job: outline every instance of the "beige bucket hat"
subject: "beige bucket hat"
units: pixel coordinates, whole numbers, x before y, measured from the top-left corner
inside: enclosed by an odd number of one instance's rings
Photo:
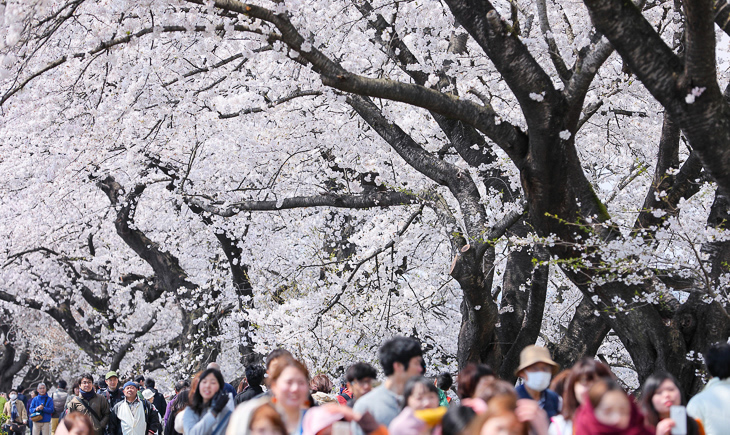
[[[515,373],[516,377],[520,371],[538,362],[542,362],[552,366],[552,374],[555,375],[559,370],[560,366],[552,360],[549,352],[546,348],[534,345],[529,345],[522,350],[520,354],[520,364]]]

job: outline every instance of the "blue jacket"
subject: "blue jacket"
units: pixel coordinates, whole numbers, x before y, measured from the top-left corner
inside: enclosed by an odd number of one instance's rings
[[[539,406],[548,413],[548,420],[561,412],[561,407],[560,398],[557,393],[549,389],[545,389],[541,394],[539,402]],[[519,399],[530,399],[534,400],[527,391],[524,385],[520,385],[515,388]]]
[[[50,422],[54,411],[54,406],[53,399],[46,394],[44,395],[40,395],[33,398],[29,407],[29,414],[36,412],[36,408],[41,405],[43,405],[43,409],[39,411],[43,414],[43,419],[36,423],[43,423]]]

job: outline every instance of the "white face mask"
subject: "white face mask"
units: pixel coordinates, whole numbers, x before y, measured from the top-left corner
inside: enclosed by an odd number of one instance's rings
[[[525,381],[525,385],[532,390],[541,392],[548,388],[551,380],[551,374],[548,372],[539,371],[537,372],[526,372],[527,378]]]
[[[16,400],[17,398],[17,394],[10,394],[9,397],[10,400]]]

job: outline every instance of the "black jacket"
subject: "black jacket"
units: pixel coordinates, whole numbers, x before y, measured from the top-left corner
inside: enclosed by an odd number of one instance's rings
[[[263,388],[260,386],[247,386],[244,390],[235,397],[235,401],[236,405],[241,403],[252,399],[263,393]]]
[[[122,388],[118,388],[114,391],[110,391],[108,388],[101,391],[100,394],[107,399],[110,409],[111,409],[118,403],[126,399],[123,393]]]
[[[149,389],[155,393],[155,395],[153,399],[153,403],[155,407],[162,417],[166,414],[167,403],[164,397],[160,392],[153,388]]]
[[[159,417],[158,413],[154,406],[145,400],[141,400],[145,417],[146,427],[146,434],[157,433],[161,428]],[[108,430],[108,434],[113,435],[123,435],[121,421],[118,416],[118,411],[121,406],[128,406],[126,400],[117,403],[111,411]]]

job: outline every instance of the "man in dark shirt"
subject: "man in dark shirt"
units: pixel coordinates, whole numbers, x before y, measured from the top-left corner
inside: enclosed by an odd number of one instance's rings
[[[263,393],[263,389],[261,385],[263,382],[266,371],[261,365],[253,364],[246,367],[245,373],[248,386],[240,393],[235,397],[236,404],[239,404],[243,402],[254,398]]]

